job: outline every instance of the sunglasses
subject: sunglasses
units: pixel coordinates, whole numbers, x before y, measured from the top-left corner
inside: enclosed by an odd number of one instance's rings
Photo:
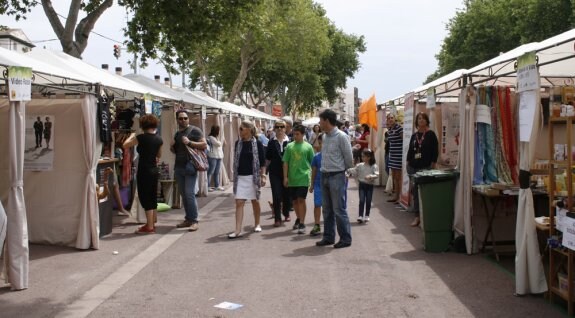
[[[285,128],[285,126],[274,126],[274,129],[278,129]]]
[[[178,120],[188,120],[188,117],[178,117]]]

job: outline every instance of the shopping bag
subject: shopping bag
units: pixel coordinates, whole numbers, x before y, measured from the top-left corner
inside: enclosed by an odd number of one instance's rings
[[[197,171],[207,171],[209,166],[208,160],[205,151],[190,147],[187,147],[189,158],[192,162]]]

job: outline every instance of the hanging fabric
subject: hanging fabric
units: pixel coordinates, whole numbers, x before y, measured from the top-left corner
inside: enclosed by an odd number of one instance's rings
[[[514,122],[513,109],[511,101],[511,92],[509,87],[502,87],[500,90],[500,99],[502,99],[502,103],[500,103],[502,110],[502,122],[504,135],[508,137],[503,139],[504,151],[505,157],[510,169],[512,179],[514,184],[518,184],[518,178],[517,163],[518,165],[516,142],[517,136],[515,127],[517,127]]]
[[[479,123],[475,123],[475,135],[474,139],[475,143],[475,158],[473,184],[476,185],[480,184],[484,184],[484,176],[485,158],[484,154],[485,150],[484,133],[484,123]],[[479,87],[477,90],[476,101],[476,105],[480,105],[485,104],[485,87]]]
[[[497,168],[498,182],[506,184],[512,184],[513,182],[511,175],[510,169],[505,156],[503,146],[503,140],[510,137],[505,134],[502,127],[502,115],[501,111],[499,95],[499,91],[498,87],[494,87],[492,94],[491,99],[493,103],[494,112],[492,120],[493,132],[494,130],[495,157]]]

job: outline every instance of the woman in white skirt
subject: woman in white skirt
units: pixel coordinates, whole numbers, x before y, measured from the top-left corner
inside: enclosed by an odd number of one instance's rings
[[[235,196],[236,204],[236,227],[234,232],[228,235],[228,239],[234,239],[242,236],[242,227],[245,204],[246,200],[251,200],[252,204],[255,222],[254,229],[255,232],[261,232],[260,219],[260,215],[261,211],[259,202],[260,192],[260,187],[264,186],[266,177],[264,173],[265,165],[265,157],[263,144],[255,138],[256,133],[256,129],[253,123],[249,121],[242,121],[239,130],[240,139],[235,144],[233,169],[234,181],[233,191]]]

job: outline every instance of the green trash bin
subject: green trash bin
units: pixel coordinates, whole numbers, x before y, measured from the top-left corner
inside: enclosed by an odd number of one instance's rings
[[[429,252],[443,252],[448,249],[453,237],[454,199],[456,181],[459,175],[458,171],[450,170],[443,171],[439,170],[425,170],[417,172],[413,177],[414,184],[418,184],[420,217],[424,235],[423,236],[424,249]]]

